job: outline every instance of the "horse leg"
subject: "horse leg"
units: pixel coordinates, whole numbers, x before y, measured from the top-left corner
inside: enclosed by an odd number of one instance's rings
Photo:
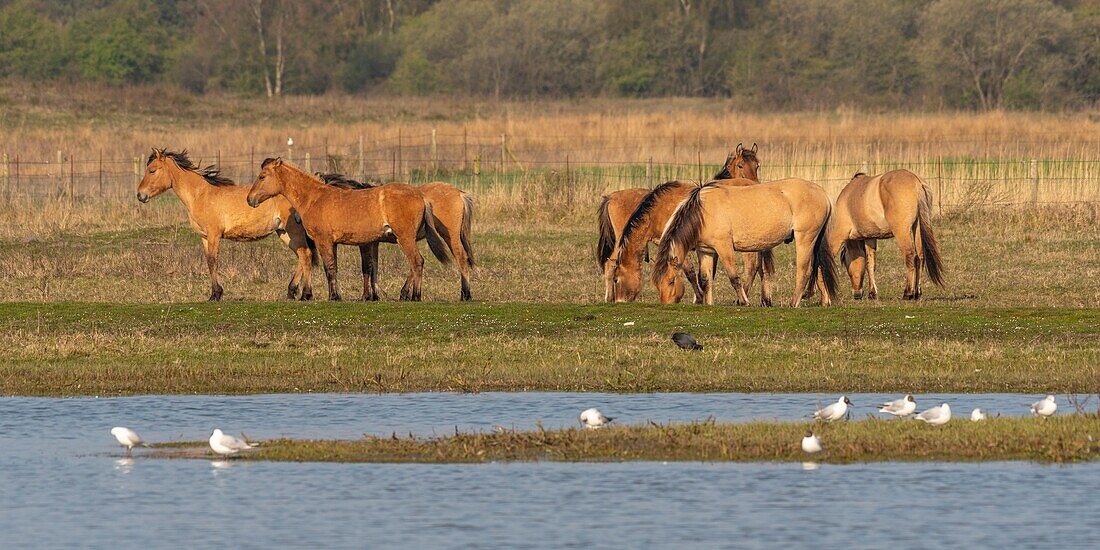
[[[866,267],[867,259],[863,240],[852,239],[845,242],[845,247],[843,255],[844,263],[851,281],[852,295],[855,300],[861,300],[863,297],[863,278]]]
[[[293,300],[297,298],[298,287],[302,273],[301,257],[297,253],[297,249],[293,244],[292,239],[286,230],[281,229],[277,229],[276,233],[280,240],[292,250],[296,253],[296,257],[298,257],[299,261],[294,270],[290,281],[287,288],[287,300]]]
[[[338,291],[337,276],[338,269],[336,244],[331,242],[326,242],[316,241],[317,252],[320,257],[328,281],[329,297],[330,301],[339,301],[342,299]]]
[[[421,285],[423,273],[424,260],[416,245],[416,235],[415,231],[408,237],[397,236],[398,243],[405,255],[410,267],[409,274],[401,291],[400,298],[403,301],[420,301],[421,297]]]
[[[695,303],[700,304],[713,305],[713,283],[717,265],[717,258],[714,253],[704,252],[697,252],[699,262],[698,281],[700,294],[697,295]]]
[[[211,280],[211,292],[208,301],[219,301],[222,297],[223,293],[223,289],[218,280],[218,258],[220,242],[221,237],[219,233],[211,231],[208,236],[202,239]]]
[[[732,242],[720,244],[715,247],[715,251],[721,261],[733,288],[737,296],[737,302],[739,306],[747,306],[749,302],[741,281],[741,272],[736,260],[737,255],[733,246]]]
[[[877,241],[874,239],[866,239],[864,242],[864,250],[867,260],[866,270],[868,281],[868,298],[875,301],[878,297],[877,283],[875,277],[877,246]]]
[[[683,275],[691,286],[693,290],[694,296],[693,303],[698,304],[702,302],[703,292],[701,284],[701,272],[695,269],[689,261],[683,265]],[[700,254],[698,258],[701,267],[702,263],[702,256]]]
[[[750,291],[759,272],[761,276],[761,284],[763,284],[763,275],[762,270],[763,266],[758,253],[754,252],[743,252],[742,257],[745,265],[744,280],[744,292],[746,297]],[[764,305],[764,299],[762,294],[762,305]]]
[[[614,289],[614,281],[612,275],[612,271],[613,261],[609,259],[610,260],[605,261],[603,267],[603,277],[605,285],[605,302],[610,303],[615,302]]]
[[[761,305],[764,307],[772,307],[772,301],[771,278],[763,261],[761,261],[759,253],[756,254],[759,266],[758,268],[761,281]]]
[[[375,283],[379,244],[376,242],[364,245],[360,245],[361,261],[361,270],[363,278],[363,288],[362,301],[376,301],[379,299]]]
[[[903,293],[903,299],[908,300],[915,300],[917,296],[915,286],[916,281],[915,274],[915,270],[917,265],[916,252],[914,246],[914,240],[910,232],[906,231],[895,232],[895,238],[903,256],[906,270],[906,281]]]
[[[796,262],[794,291],[791,302],[791,307],[799,307],[801,300],[808,291],[809,283],[813,271],[813,259],[815,242],[818,231],[796,231],[794,238],[796,253]]]
[[[450,247],[460,274],[460,301],[470,301],[472,297],[470,286],[470,278],[472,274],[469,263],[469,257],[461,240],[461,232],[458,227],[454,231],[449,231]],[[607,272],[605,264],[605,273]]]

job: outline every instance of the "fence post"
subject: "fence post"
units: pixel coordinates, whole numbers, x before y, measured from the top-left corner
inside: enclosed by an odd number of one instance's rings
[[[432,128],[431,133],[430,156],[431,169],[434,173],[438,170],[437,153],[437,130],[434,128]]]
[[[10,188],[10,176],[9,157],[7,153],[3,153],[3,169],[2,176],[5,192]]]
[[[70,206],[74,202],[75,188],[75,167],[74,154],[70,154],[69,159],[69,169],[70,167],[69,176],[69,186],[68,193],[70,202]]]
[[[462,171],[466,172],[468,168],[468,160],[467,137],[468,129],[464,125],[463,134],[463,152]]]
[[[56,155],[57,175],[57,191],[58,195],[64,194],[64,186],[65,184],[64,179],[63,156],[62,151],[58,150]]]
[[[646,167],[646,180],[649,187],[653,187],[653,159],[651,155],[648,159]]]
[[[135,185],[139,183],[141,179],[140,161],[140,157],[133,157],[133,161],[134,175],[135,179],[134,182]]]
[[[500,172],[503,173],[504,169],[506,154],[506,134],[501,134],[500,162]]]
[[[358,175],[360,181],[365,181],[364,149],[363,143],[364,143],[362,134],[359,134],[358,145]]]
[[[398,135],[397,152],[397,167],[401,175],[402,180],[404,175],[403,150],[402,152],[403,144],[403,131],[401,127],[399,127]],[[396,176],[395,179],[399,179]]]
[[[943,192],[943,165],[942,156],[937,155],[936,165],[937,163],[937,187],[936,210],[941,218],[943,214],[944,197]]]
[[[1040,179],[1037,160],[1033,158],[1030,162],[1030,173],[1032,180],[1031,205],[1035,206],[1038,204],[1039,188]]]
[[[306,171],[309,175],[313,173],[311,159],[311,153],[307,151],[305,154],[305,161]]]

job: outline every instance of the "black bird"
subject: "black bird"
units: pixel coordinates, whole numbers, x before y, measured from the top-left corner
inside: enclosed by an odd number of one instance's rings
[[[680,332],[672,333],[672,339],[681,349],[697,351],[703,349],[702,345],[698,344],[694,337],[688,333]]]

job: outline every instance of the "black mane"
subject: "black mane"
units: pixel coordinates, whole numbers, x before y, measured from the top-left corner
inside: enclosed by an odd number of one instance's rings
[[[194,164],[189,157],[186,149],[182,151],[171,151],[164,149],[158,149],[153,151],[148,158],[146,165],[148,166],[159,154],[172,159],[181,169],[187,170],[195,173],[199,175],[210,184],[216,186],[231,186],[235,184],[232,180],[222,175],[219,169],[212,165],[202,168]]]
[[[643,197],[641,202],[631,215],[619,238],[620,247],[625,247],[634,232],[638,230],[648,219],[651,212],[661,197],[668,192],[681,185],[682,182],[674,180],[665,182],[657,186]]]
[[[314,174],[328,185],[345,189],[365,189],[375,187],[375,184],[367,182],[361,182],[350,178],[342,174],[336,173],[324,173],[318,172]]]

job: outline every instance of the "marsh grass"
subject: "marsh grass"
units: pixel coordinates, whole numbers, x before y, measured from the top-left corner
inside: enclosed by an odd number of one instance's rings
[[[156,393],[210,393],[476,391],[810,391],[1009,392],[1096,393],[1100,374],[1100,317],[1096,310],[1057,308],[992,309],[928,305],[917,308],[900,306],[781,309],[630,305],[442,303],[266,303],[176,304],[0,303],[0,395],[122,395]],[[689,330],[706,346],[702,353],[681,352],[668,338],[675,330]]]
[[[937,428],[911,420],[865,420],[827,424],[764,422],[725,424],[710,422],[661,425],[623,426],[600,430],[566,429],[460,434],[439,438],[389,437],[365,437],[359,440],[265,440],[256,451],[238,455],[241,460],[356,463],[478,463],[508,461],[609,462],[640,460],[663,461],[780,461],[842,463],[897,461],[988,461],[1025,460],[1059,463],[1100,459],[1100,417],[1093,415],[1064,415],[1045,420],[1029,418],[995,418],[977,424],[961,418]],[[194,449],[200,444],[175,444],[154,451],[148,455],[159,458],[206,457],[211,454]],[[800,450],[800,438],[811,428],[823,440],[824,452],[809,456]]]

